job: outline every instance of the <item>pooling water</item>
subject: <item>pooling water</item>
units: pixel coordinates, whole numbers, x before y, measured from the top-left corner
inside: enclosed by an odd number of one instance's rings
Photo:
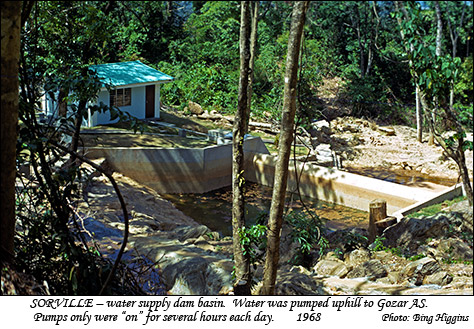
[[[181,211],[196,221],[225,236],[232,236],[232,192],[231,187],[227,187],[201,194],[160,194],[165,198],[170,201]],[[304,197],[303,202],[310,211],[318,216],[325,222],[328,229],[332,230],[356,227],[364,228],[368,228],[368,214],[367,212],[339,205]],[[245,209],[247,226],[255,223],[257,217],[269,211],[272,197],[272,189],[255,183],[247,183],[245,190]],[[307,212],[298,195],[287,192],[285,213],[292,211],[298,211]]]

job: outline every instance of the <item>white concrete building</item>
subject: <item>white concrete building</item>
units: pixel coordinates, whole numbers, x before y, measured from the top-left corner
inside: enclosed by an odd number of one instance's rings
[[[162,84],[171,82],[174,78],[137,61],[132,61],[128,62],[124,62],[95,65],[90,66],[104,82],[104,86],[100,91],[94,104],[102,103],[109,106],[114,106],[125,112],[139,119],[152,118],[160,118],[160,88]],[[88,113],[83,125],[89,127],[116,122],[118,119],[112,120],[108,111],[102,113],[96,112],[92,113],[91,108],[92,104],[88,104]],[[57,102],[50,98],[46,98],[43,105],[46,116],[57,116]],[[111,90],[109,91],[106,86]]]

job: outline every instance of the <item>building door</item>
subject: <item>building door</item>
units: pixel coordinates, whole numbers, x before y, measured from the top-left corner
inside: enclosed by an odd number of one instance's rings
[[[145,118],[151,118],[155,117],[155,85],[148,85],[150,86],[146,86],[146,103],[145,114]]]

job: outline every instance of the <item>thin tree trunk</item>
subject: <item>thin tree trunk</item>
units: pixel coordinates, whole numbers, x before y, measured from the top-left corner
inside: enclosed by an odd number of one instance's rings
[[[251,102],[253,90],[254,70],[254,65],[256,54],[258,33],[257,35],[258,27],[258,21],[259,1],[251,1],[251,23],[250,46],[250,54],[249,73],[248,96],[247,94],[248,99],[247,104],[246,118],[244,130],[245,134],[249,132],[249,126],[251,106]]]
[[[0,174],[1,180],[0,197],[1,201],[0,232],[0,260],[12,261],[14,249],[15,218],[15,191],[16,157],[17,127],[18,121],[19,99],[19,82],[18,78],[19,72],[20,42],[21,16],[21,10],[22,2],[18,1],[2,1],[1,5],[1,19],[2,23],[1,34],[1,140],[1,169]]]
[[[442,38],[443,28],[441,10],[440,11],[439,1],[434,1],[436,15],[437,25],[436,48],[436,56],[441,56],[442,52]]]
[[[421,102],[421,97],[419,84],[418,84],[416,75],[413,75],[412,77],[415,83],[416,109],[417,134],[417,139],[420,143],[424,140],[422,138],[423,124],[423,116],[427,109],[424,105],[424,102]],[[401,11],[403,14],[406,20],[410,18],[406,9],[405,9],[403,1],[395,1],[395,6],[397,11]],[[400,29],[400,34],[403,41],[405,41],[405,34],[402,28],[401,18],[397,19]],[[405,46],[405,50],[409,53],[413,53],[414,49],[414,46],[411,42],[409,46]],[[409,61],[409,66],[412,67],[413,65],[411,58]]]
[[[366,71],[366,75],[367,77],[370,73],[373,63],[375,49],[377,46],[378,38],[378,34],[380,23],[380,17],[378,16],[377,9],[377,5],[375,1],[371,4],[373,5],[374,18],[376,22],[376,25],[373,40],[371,39],[369,45],[368,63],[367,66]]]
[[[260,293],[266,295],[270,295],[274,294],[276,277],[278,267],[279,257],[280,237],[288,174],[288,169],[294,126],[294,120],[296,109],[297,76],[301,42],[304,24],[309,1],[299,1],[294,3],[288,46],[285,79],[284,96],[278,159],[276,165],[273,192],[269,218],[269,225],[263,283]]]
[[[356,29],[359,48],[360,62],[360,77],[364,79],[365,73],[365,42],[363,45],[362,40],[360,24],[360,15],[357,1],[355,4],[355,18],[356,20],[355,25],[355,29]]]
[[[423,140],[423,132],[422,128],[423,124],[423,110],[420,103],[420,88],[417,82],[416,84],[415,90],[416,102],[416,113],[417,133],[417,141],[421,143]]]
[[[435,8],[437,25],[436,46],[436,50],[435,52],[437,57],[441,56],[442,48],[442,39],[443,27],[441,13],[438,0],[434,2]],[[433,128],[435,127],[436,123],[436,114],[438,110],[438,106],[439,102],[436,96],[434,100],[435,106],[431,112],[433,126],[429,126],[433,129],[430,129],[429,140],[428,145],[434,145],[434,132]]]
[[[67,88],[61,87],[63,88],[60,88],[58,96],[58,116],[66,118],[67,116],[67,100],[65,100],[65,96],[66,98],[69,94],[69,92],[68,88]]]
[[[250,44],[250,1],[242,1],[241,6],[240,49],[240,72],[238,102],[238,106],[233,128],[233,151],[232,174],[233,205],[232,212],[233,244],[236,282],[234,286],[234,295],[250,295],[250,286],[251,282],[250,269],[250,261],[248,255],[243,253],[240,238],[240,231],[245,228],[244,195],[244,183],[243,179],[244,159],[243,149],[244,135],[244,131],[246,119],[248,96],[247,97],[249,78]]]
[[[78,109],[76,115],[75,122],[75,126],[72,138],[70,150],[72,152],[68,161],[67,166],[69,166],[74,165],[76,158],[75,153],[77,153],[78,148],[79,144],[80,132],[82,124],[83,118],[83,113],[84,113],[86,109],[87,101],[83,100],[80,100],[78,105]]]
[[[454,27],[452,26],[449,18],[450,14],[448,7],[446,7],[446,12],[448,16],[447,20],[450,37],[452,46],[452,59],[456,58],[457,54],[457,44],[459,35],[458,30],[458,28],[462,27],[463,25],[465,13],[467,5],[467,2],[464,2],[461,16],[458,27]],[[451,110],[453,110],[454,106],[454,83],[452,83],[452,85],[450,89],[450,93],[449,104]],[[467,44],[467,49],[469,49],[469,44]],[[468,37],[468,41],[469,43],[469,39]]]
[[[466,165],[465,154],[462,146],[464,143],[464,138],[460,137],[458,141],[458,145],[456,150],[456,154],[458,161],[456,161],[459,169],[463,185],[464,191],[471,207],[472,207],[474,202],[473,199],[473,190],[472,186],[470,182],[469,173],[468,169]]]
[[[468,169],[466,165],[465,156],[463,148],[464,141],[462,128],[460,124],[456,127],[459,138],[458,138],[456,147],[454,150],[449,146],[445,143],[444,138],[442,138],[440,134],[436,134],[436,128],[432,119],[431,116],[428,116],[428,124],[430,128],[434,133],[434,137],[438,143],[443,149],[448,156],[455,161],[458,166],[463,185],[464,191],[468,200],[470,205],[473,206],[473,189],[470,182]],[[447,107],[445,112],[450,120],[457,122],[455,113],[451,112]],[[420,99],[422,103],[426,103],[426,100],[422,92],[420,95]],[[428,108],[427,104],[423,105]]]

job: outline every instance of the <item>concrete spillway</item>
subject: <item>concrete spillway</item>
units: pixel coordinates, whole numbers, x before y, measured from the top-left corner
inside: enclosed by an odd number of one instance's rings
[[[162,193],[202,193],[231,185],[232,175],[232,144],[224,144],[204,148],[184,149],[180,148],[172,149],[132,147],[86,148],[86,152],[89,158],[105,157],[114,169]],[[387,201],[387,213],[400,217],[425,206],[462,194],[461,186],[457,186],[438,192],[407,186],[307,163],[297,162],[296,169],[291,162],[289,170],[288,191],[295,191],[297,187],[296,172],[299,178],[299,190],[301,194],[309,197],[366,211],[373,199],[383,199]],[[246,180],[272,187],[276,162],[276,156],[271,156],[259,137],[251,137],[244,141],[245,165],[244,176]]]
[[[403,185],[368,177],[339,170],[320,166],[310,163],[297,162],[296,167],[290,161],[287,191],[295,191],[298,187],[301,194],[309,197],[366,211],[369,209],[369,203],[375,199],[382,199],[387,201],[387,213],[393,215],[398,218],[411,212],[416,211],[426,206],[440,202],[462,194],[462,190],[460,185],[449,188],[443,188],[442,191],[437,191]],[[245,172],[245,179],[267,186],[273,186],[273,180],[277,157],[264,154],[255,154],[247,163],[247,168]],[[297,185],[296,174],[300,179]]]
[[[223,144],[201,148],[167,148],[145,147],[121,147],[87,148],[85,151],[88,157],[93,158],[105,157],[113,169],[142,183],[162,193],[203,193],[220,188],[231,185],[232,175],[232,144]],[[246,138],[244,145],[244,151],[247,157],[252,157],[256,154],[269,153],[261,138]]]

